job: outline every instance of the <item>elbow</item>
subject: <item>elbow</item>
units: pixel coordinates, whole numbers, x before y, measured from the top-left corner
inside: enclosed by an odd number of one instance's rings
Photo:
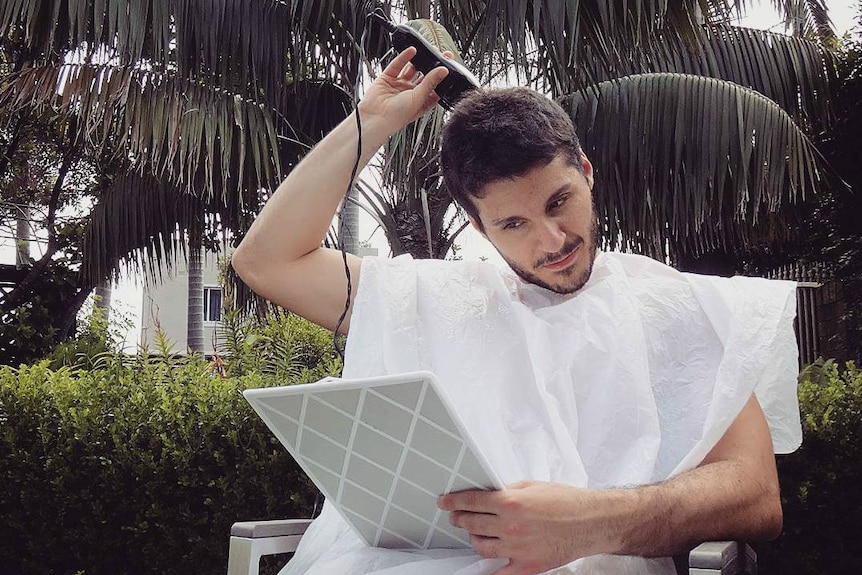
[[[763,532],[763,540],[770,541],[776,539],[781,535],[783,528],[783,513],[780,501],[780,497],[776,496],[770,505],[764,521]]]
[[[769,489],[762,495],[756,533],[754,539],[764,541],[770,541],[775,539],[781,535],[783,527],[783,512],[781,504],[779,488],[776,484],[773,488]]]
[[[245,283],[251,287],[253,271],[256,267],[253,260],[253,256],[250,252],[248,248],[241,243],[231,255],[230,264],[237,276]]]

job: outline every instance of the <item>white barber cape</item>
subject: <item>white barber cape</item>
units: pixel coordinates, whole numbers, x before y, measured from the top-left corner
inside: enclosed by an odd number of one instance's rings
[[[777,454],[793,451],[802,442],[796,394],[797,350],[792,323],[795,313],[795,283],[748,278],[723,278],[685,274],[642,256],[599,252],[590,281],[574,295],[560,295],[522,281],[510,271],[482,262],[364,258],[351,321],[344,377],[360,377],[420,370],[434,371],[482,451],[505,484],[530,479],[594,488],[635,486],[664,480],[697,466],[724,433],[754,391],[765,411]],[[351,531],[334,508],[327,504],[281,575],[488,575],[505,564],[505,560],[485,560],[469,550],[402,551],[370,548]],[[582,559],[549,572],[556,574],[673,574],[672,560],[599,555]]]

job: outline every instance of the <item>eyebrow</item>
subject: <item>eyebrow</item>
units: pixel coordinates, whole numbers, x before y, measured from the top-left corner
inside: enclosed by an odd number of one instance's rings
[[[549,204],[558,199],[561,194],[567,191],[571,188],[571,182],[567,182],[562,185],[552,193],[546,202],[545,209],[547,210]],[[505,225],[505,224],[523,219],[522,216],[514,215],[512,216],[506,216],[491,221],[490,224],[496,227]]]

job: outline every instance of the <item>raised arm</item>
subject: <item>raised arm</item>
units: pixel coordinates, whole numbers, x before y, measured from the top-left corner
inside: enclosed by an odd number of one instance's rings
[[[660,484],[630,489],[592,490],[551,483],[523,482],[498,492],[470,491],[446,495],[440,498],[440,508],[451,512],[452,523],[471,532],[471,543],[483,557],[507,557],[511,562],[494,575],[533,575],[589,555],[602,554],[669,556],[707,540],[737,539],[758,540],[775,538],[781,531],[782,520],[777,475],[769,430],[758,402],[753,395],[725,435],[697,468]]]
[[[238,275],[259,295],[328,329],[334,329],[345,304],[347,284],[342,257],[338,251],[322,248],[321,244],[346,190],[357,155],[358,134],[355,111],[321,141],[291,172],[269,200],[234,253],[231,262]],[[414,79],[415,70],[409,61],[415,54],[415,48],[408,48],[394,59],[369,88],[358,107],[362,131],[362,149],[357,174],[390,136],[435,106],[439,98],[433,90],[447,74],[446,68],[437,68],[421,79]],[[360,259],[348,253],[348,263],[355,292],[360,272]],[[349,326],[350,308],[340,331],[346,333]]]

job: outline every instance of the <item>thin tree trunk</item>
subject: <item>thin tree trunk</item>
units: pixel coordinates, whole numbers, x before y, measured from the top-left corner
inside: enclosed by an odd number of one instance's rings
[[[48,243],[45,253],[41,259],[36,262],[22,281],[0,299],[0,305],[4,309],[9,310],[13,309],[25,301],[30,294],[32,288],[50,263],[52,257],[60,248],[56,235],[54,224],[59,203],[59,198],[63,183],[72,163],[73,155],[70,151],[63,158],[52,192],[46,224],[48,231]]]
[[[75,296],[70,304],[65,310],[57,333],[55,336],[56,343],[60,343],[66,340],[71,334],[79,311],[82,306],[91,292],[93,288],[82,288]]]
[[[30,264],[30,207],[22,207],[16,217],[16,268],[19,269]]]
[[[432,3],[431,0],[421,0],[421,2],[417,3],[417,11],[419,18],[430,19],[432,18],[431,11],[431,7]]]
[[[25,123],[24,119],[19,117],[13,132],[13,134],[2,156],[0,156],[0,176],[4,175],[23,137]]]

